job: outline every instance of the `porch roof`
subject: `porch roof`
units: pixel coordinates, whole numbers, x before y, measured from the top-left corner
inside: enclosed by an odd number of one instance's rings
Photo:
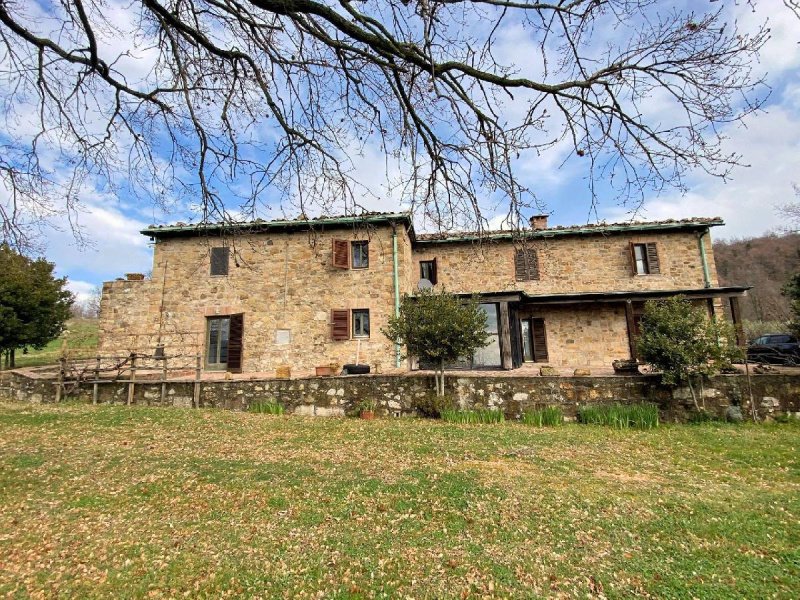
[[[666,290],[643,290],[600,292],[588,292],[545,294],[531,294],[522,290],[479,292],[478,297],[500,301],[522,302],[526,304],[545,305],[602,303],[633,301],[641,301],[664,298],[682,295],[692,299],[703,299],[723,297],[743,297],[752,286],[725,286],[721,287],[676,289]],[[466,297],[470,294],[459,294]]]

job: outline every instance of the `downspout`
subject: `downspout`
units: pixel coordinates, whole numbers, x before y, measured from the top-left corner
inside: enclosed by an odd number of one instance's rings
[[[699,249],[703,271],[704,285],[705,288],[710,288],[711,286],[709,268],[707,260],[704,239],[708,232],[707,229],[698,236]]]
[[[393,224],[392,233],[393,267],[394,302],[394,311],[395,317],[399,317],[400,305],[399,274],[398,259],[398,250],[396,224]],[[399,343],[395,343],[395,367],[400,369],[401,363],[401,351]]]

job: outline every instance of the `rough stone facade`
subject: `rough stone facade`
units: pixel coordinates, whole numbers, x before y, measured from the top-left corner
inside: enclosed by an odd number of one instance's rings
[[[242,372],[272,374],[282,365],[289,365],[294,376],[312,374],[316,366],[353,363],[369,364],[374,374],[407,371],[408,361],[398,362],[395,347],[380,333],[395,309],[394,261],[396,257],[399,295],[415,293],[420,276],[420,261],[436,259],[438,286],[455,293],[513,294],[530,299],[518,303],[520,317],[544,318],[550,364],[575,367],[609,367],[613,360],[630,358],[629,322],[624,301],[537,305],[536,296],[558,294],[700,290],[718,285],[708,227],[699,221],[687,229],[671,225],[644,231],[634,226],[575,233],[544,230],[524,243],[537,251],[539,278],[532,281],[516,281],[514,260],[519,240],[490,238],[479,244],[468,240],[416,237],[407,216],[394,215],[367,225],[320,220],[315,227],[290,226],[220,236],[215,230],[178,231],[174,236],[159,228],[148,230],[155,238],[152,278],[144,281],[115,281],[104,284],[100,321],[100,351],[105,354],[151,353],[161,343],[167,355],[190,358],[200,353],[206,366],[209,320],[216,316],[243,314]],[[369,310],[370,336],[336,341],[332,334],[332,310]],[[368,241],[369,264],[368,268],[340,268],[334,265],[333,240]],[[661,273],[649,275],[633,274],[630,243],[656,243]],[[210,275],[211,249],[225,246],[230,252],[228,275]],[[510,326],[505,318],[500,344],[511,345]],[[698,236],[703,235],[708,276],[704,272]],[[506,352],[502,367],[511,368]]]
[[[578,408],[587,404],[652,402],[659,406],[662,419],[669,422],[684,422],[696,411],[688,388],[672,388],[661,385],[659,376],[629,377],[533,377],[451,376],[446,378],[446,387],[463,408],[483,407],[501,409],[509,419],[516,419],[526,410],[548,406],[560,406],[567,418],[574,418]],[[204,382],[200,384],[200,407],[245,410],[254,402],[277,401],[291,413],[301,415],[342,416],[355,414],[359,401],[374,398],[378,404],[378,413],[387,416],[415,415],[415,400],[431,393],[433,385],[432,377],[418,375],[404,376],[356,376],[283,380],[244,380]],[[800,375],[753,375],[751,387],[756,410],[761,420],[786,415],[800,417]],[[703,396],[699,401],[709,414],[723,419],[729,406],[740,406],[746,420],[752,415],[746,376],[740,375],[713,377],[703,388]],[[0,400],[39,403],[54,402],[55,387],[53,378],[27,376],[21,372],[10,372],[0,388]],[[193,382],[175,381],[165,384],[165,401],[161,402],[161,383],[154,381],[136,383],[133,403],[139,405],[189,407],[193,405]],[[128,383],[108,381],[99,385],[98,398],[100,403],[127,403]],[[84,383],[80,388],[71,388],[69,399],[92,403],[92,385]]]

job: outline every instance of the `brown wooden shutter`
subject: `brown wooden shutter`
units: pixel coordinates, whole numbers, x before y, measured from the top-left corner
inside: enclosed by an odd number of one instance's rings
[[[436,285],[438,280],[438,270],[437,259],[435,258],[430,262],[432,262],[431,281],[432,284]]]
[[[637,275],[636,259],[635,248],[635,243],[631,242],[629,244],[629,249],[631,269],[631,275]]]
[[[229,270],[229,247],[211,247],[210,274],[213,275],[227,275]]]
[[[348,269],[350,264],[349,261],[349,254],[350,244],[348,240],[334,239],[332,241],[332,265],[337,268]]]
[[[332,340],[348,340],[350,337],[350,311],[346,309],[333,309],[331,312],[332,336]]]
[[[648,270],[650,274],[660,274],[660,265],[658,253],[657,246],[655,242],[651,242],[646,244],[646,249],[648,265]]]
[[[534,361],[537,362],[549,362],[546,335],[545,323],[543,318],[532,318],[531,321],[532,329]]]
[[[522,249],[515,252],[515,279],[519,281],[539,280],[538,256],[535,249]]]
[[[228,345],[228,356],[227,367],[229,371],[241,372],[242,368],[243,332],[243,314],[235,314],[230,316],[229,336]]]

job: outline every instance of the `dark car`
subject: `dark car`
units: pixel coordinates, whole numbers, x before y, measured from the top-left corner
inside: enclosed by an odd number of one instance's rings
[[[800,365],[800,343],[797,337],[789,334],[768,334],[759,337],[751,342],[747,349],[747,357],[749,362],[757,362],[773,364],[790,365]]]

